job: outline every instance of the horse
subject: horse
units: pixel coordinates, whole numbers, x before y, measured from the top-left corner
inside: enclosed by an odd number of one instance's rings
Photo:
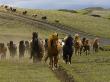
[[[99,46],[99,39],[97,38],[95,38],[93,44],[93,52],[98,52]]]
[[[55,34],[51,34],[53,35],[49,37],[48,42],[48,55],[50,59],[50,66],[53,70],[58,67],[58,55],[60,50],[60,46],[58,42],[58,34],[57,33],[53,33]]]
[[[30,46],[29,41],[25,41],[25,50],[26,54],[29,54],[30,52]]]
[[[6,59],[6,55],[7,49],[4,44],[5,43],[0,43],[0,51],[1,59]]]
[[[25,46],[24,41],[20,41],[19,44],[19,58],[20,58],[24,57],[25,51]]]
[[[38,33],[34,32],[33,31],[33,35],[31,45],[31,57],[29,58],[33,58],[33,63],[35,63],[42,60],[44,52],[42,40],[41,41],[38,37]]]
[[[68,61],[70,65],[71,63],[71,59],[73,52],[73,46],[72,48],[73,44],[73,39],[70,34],[65,40],[63,48],[63,59],[66,63],[67,65]]]
[[[86,37],[82,38],[82,43],[81,50],[80,48],[81,53],[84,52],[85,52],[85,48],[86,42],[86,38],[84,38]]]
[[[27,14],[27,11],[23,11],[22,14],[25,15]]]
[[[85,47],[84,51],[86,54],[86,55],[90,54],[90,49],[91,43],[90,45],[90,40],[87,39],[85,42]]]
[[[77,34],[75,34],[74,45],[75,50],[75,54],[81,54],[82,41],[81,40],[79,35]]]
[[[10,43],[7,43],[7,44],[10,54],[11,57],[15,57],[15,56],[17,53],[17,48],[16,44],[13,43],[13,41],[10,41]]]

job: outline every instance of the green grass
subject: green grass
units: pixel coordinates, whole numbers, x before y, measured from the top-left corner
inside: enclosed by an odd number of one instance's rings
[[[0,61],[0,82],[60,82],[49,68],[46,64],[40,63],[34,64],[29,61],[31,60],[25,59],[21,61],[22,60],[18,61],[20,60],[7,59],[9,60],[2,61],[4,60]]]
[[[24,21],[19,21],[19,20],[19,18],[18,18],[14,19],[13,16],[14,15],[9,14],[5,15],[1,13],[0,12],[1,16],[3,16],[6,18],[1,18],[0,16],[0,41],[2,42],[3,41],[7,42],[8,41],[13,40],[17,42],[18,42],[18,41],[23,39],[24,40],[31,40],[32,35],[32,31],[33,33],[35,31],[39,33],[39,37],[42,38],[46,38],[51,34],[54,32],[58,32],[60,37],[65,36],[65,33],[63,33],[57,30],[51,29],[42,25],[36,24],[36,27],[33,23],[32,25],[27,23],[26,24],[24,19]],[[18,19],[17,21],[16,19],[17,19]]]
[[[110,20],[102,18],[93,17],[88,15],[83,15],[79,13],[72,13],[60,11],[54,10],[39,10],[23,9],[17,9],[17,13],[22,14],[23,11],[26,10],[28,11],[27,16],[31,16],[31,18],[33,14],[37,14],[38,16],[37,15],[36,19],[41,20],[42,15],[43,16],[47,16],[48,18],[48,22],[56,23],[55,22],[55,20],[59,20],[61,24],[63,24],[71,27],[72,28],[79,29],[77,30],[83,31],[87,33],[89,33],[95,35],[104,37],[109,38],[110,38],[110,35],[108,35],[110,32],[109,28],[110,29],[109,25],[110,27]],[[109,16],[109,11],[110,13],[109,9],[108,11],[96,11],[94,9],[95,14],[97,12],[99,15],[99,13],[103,16],[105,16],[103,17]],[[93,11],[92,12],[93,14]]]
[[[110,74],[110,70],[109,72],[110,66],[109,62],[110,60],[110,52],[99,52],[101,53],[93,54],[92,54],[88,56],[74,56],[73,54],[73,61],[72,65],[68,65],[64,64],[61,62],[62,66],[66,69],[69,74],[73,75],[75,82],[109,82],[110,80],[109,76]],[[57,19],[60,20],[60,23],[63,24],[70,26],[71,28],[75,28],[82,31],[96,35],[108,38],[110,38],[110,20],[101,18],[97,18],[85,15],[77,14],[73,14],[68,12],[64,12],[55,10],[28,10],[28,15],[26,16],[29,16],[33,14],[38,14],[38,16],[36,19],[42,20],[41,19],[42,16],[47,16],[49,22],[55,22],[53,21]],[[53,74],[45,64],[33,64],[28,61],[30,60],[22,61],[24,62],[20,62],[17,60],[9,60],[5,61],[0,61],[0,82],[45,82],[59,82]],[[9,14],[7,14],[6,19],[4,19],[0,17],[0,42],[4,41],[2,42],[13,40],[16,42],[23,39],[23,40],[27,39],[27,40],[31,39],[33,30],[34,31],[39,32],[40,37],[42,38],[47,37],[53,32],[55,32],[55,30],[47,28],[44,28],[44,27],[40,25],[36,26],[28,24],[22,21],[19,21],[15,19],[11,20],[9,19],[10,17],[13,18],[13,15]],[[61,37],[65,35],[59,31],[57,31]],[[21,13],[23,10],[21,9],[17,12]],[[2,15],[1,12],[0,15]]]
[[[102,47],[102,48],[106,50],[110,50],[110,45],[106,45]]]
[[[89,56],[84,55],[82,56],[77,56],[73,55],[72,64],[70,65],[68,65],[61,63],[63,67],[67,70],[68,74],[69,74],[73,75],[75,82],[109,82],[110,80],[110,70],[109,72],[110,66],[110,52],[100,52],[98,53],[89,55]]]
[[[110,38],[110,36],[108,35],[110,32],[109,28],[110,29],[109,25],[110,27],[110,20],[102,18],[93,17],[88,15],[77,14],[76,12],[76,14],[74,13],[75,14],[72,13],[60,11],[54,10],[27,10],[28,12],[28,16],[32,16],[32,14],[35,14],[39,15],[35,18],[41,20],[42,15],[43,16],[47,16],[48,17],[48,21],[51,22],[55,22],[55,20],[60,20],[60,23],[71,27],[72,28],[79,29],[77,30],[83,31],[87,33],[89,33],[95,35],[104,37],[109,38]],[[18,11],[20,12],[23,10]]]

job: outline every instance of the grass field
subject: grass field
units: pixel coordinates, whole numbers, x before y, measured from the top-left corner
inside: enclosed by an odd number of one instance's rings
[[[102,18],[93,17],[88,15],[83,15],[79,13],[80,14],[76,13],[72,13],[60,11],[54,10],[27,10],[28,12],[29,17],[31,15],[32,17],[32,14],[36,14],[39,15],[35,18],[41,20],[42,15],[43,16],[47,16],[48,17],[48,21],[51,22],[55,22],[55,20],[59,20],[61,24],[63,24],[71,27],[72,28],[79,29],[77,30],[83,31],[87,33],[89,33],[95,35],[104,37],[109,38],[110,38],[110,36],[108,35],[110,32],[109,28],[110,29],[109,25],[110,27],[110,20]],[[24,10],[20,10],[17,12],[21,12]],[[103,12],[98,12],[101,13],[105,13]],[[108,16],[106,14],[104,15]],[[105,14],[106,12],[107,12],[106,10]]]
[[[34,25],[35,24],[29,24],[24,21],[26,20],[19,21],[19,18],[14,18],[13,15],[9,14],[7,15],[3,15],[5,14],[0,13],[1,14],[0,19],[0,42],[5,42],[3,41],[7,42],[11,40],[15,41],[16,42],[20,41],[21,40],[31,40],[32,34],[32,32],[36,32],[35,31],[39,33],[39,37],[45,39],[43,38],[47,38],[51,33],[52,35],[52,33],[57,31],[58,32],[60,37],[64,36],[65,34],[59,31],[53,29],[47,28],[49,27],[45,27],[43,26],[38,24]]]
[[[91,53],[93,54],[87,56],[85,55],[81,56],[77,56],[73,55],[72,65],[67,65],[61,62],[60,63],[67,71],[69,74],[73,75],[75,82],[109,82],[110,80],[110,70],[109,72],[110,66],[110,52],[100,52],[96,54]],[[19,61],[18,59],[12,60],[10,58],[5,61],[0,61],[0,82],[59,82],[59,81],[53,73],[48,67],[48,66],[43,63],[33,64],[31,63],[33,62],[26,58],[24,62],[23,60]],[[100,36],[108,38],[110,38],[110,20],[101,18],[97,18],[86,15],[78,14],[73,14],[68,12],[64,12],[55,10],[28,10],[28,15],[26,16],[30,16],[33,14],[37,14],[38,16],[36,19],[42,20],[41,19],[42,16],[47,16],[49,22],[55,22],[56,19],[60,20],[60,23],[63,24],[70,26],[72,28],[78,29],[78,30],[86,32],[91,34]],[[56,32],[54,31],[56,30],[45,27],[44,27],[40,25],[32,25],[22,21],[16,20],[19,18],[14,19],[12,14],[3,15],[1,12],[0,14],[0,42],[7,42],[11,40],[17,42],[21,40],[31,40],[33,30],[34,31],[39,32],[39,34],[41,38],[45,38],[49,36],[52,32]],[[61,37],[65,35],[59,31],[57,31]],[[24,10],[20,9],[21,10],[17,9],[20,11],[16,11],[20,13]]]
[[[7,53],[7,60],[0,60],[0,82],[60,82],[54,74],[49,68],[47,64],[43,63],[43,62],[35,64],[32,63],[32,60],[29,60],[29,56],[27,59],[27,57],[22,60],[20,60],[19,61],[18,56],[14,59],[10,58],[9,53]],[[13,15],[9,14],[6,15],[2,13],[0,13],[0,42],[2,42],[6,43],[10,41],[11,40],[15,42],[16,43],[17,43],[21,40],[31,40],[32,38],[32,32],[39,32],[39,37],[44,39],[45,38],[47,37],[52,33],[56,31],[53,29],[49,29],[51,28],[44,27],[41,25],[34,25],[26,23],[25,20],[20,21],[19,18],[14,18]]]
[[[101,11],[97,10],[99,11],[95,10],[90,13],[93,13],[98,14],[103,16],[101,17],[102,18],[95,17],[94,17],[87,15],[83,15],[80,13],[72,13],[60,11],[54,10],[38,10],[22,9],[18,9],[17,13],[22,14],[23,11],[26,10],[28,11],[27,16],[31,16],[31,18],[33,14],[37,14],[38,15],[35,19],[41,20],[42,15],[43,16],[47,16],[48,20],[48,22],[56,23],[55,22],[55,20],[59,20],[61,24],[63,24],[71,27],[72,28],[78,29],[80,31],[84,31],[84,32],[99,36],[106,37],[106,38],[110,38],[110,36],[108,35],[110,32],[109,28],[110,29],[109,25],[110,27],[110,21],[109,19],[105,19],[109,17],[109,11],[110,13],[109,9],[107,12],[107,10],[105,11]],[[104,18],[103,19],[102,17],[106,17]],[[3,11],[2,9],[1,11]]]
[[[75,82],[109,82],[110,80],[110,70],[109,72],[110,66],[110,52],[98,52],[100,53],[93,54],[86,56],[87,55],[77,56],[73,55],[73,57],[72,64],[70,65],[63,64],[61,63],[66,70],[67,70],[68,74],[69,74],[73,75]]]
[[[5,61],[1,60],[3,61],[0,60],[0,82],[60,82],[49,68],[46,64],[41,63],[33,64],[29,59],[25,58],[24,60],[13,59],[3,60]]]

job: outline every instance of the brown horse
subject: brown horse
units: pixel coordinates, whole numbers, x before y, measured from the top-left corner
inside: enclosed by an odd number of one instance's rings
[[[59,34],[55,33],[48,39],[48,55],[50,59],[50,65],[53,70],[55,69],[53,68],[57,68],[58,60],[58,55],[60,47],[58,41],[58,35]]]
[[[99,46],[99,39],[97,38],[96,37],[93,43],[93,52],[98,52]]]
[[[39,38],[38,37],[38,33],[34,32],[33,33],[32,41],[30,45],[31,45],[31,54],[30,58],[33,58],[33,62],[35,63],[42,60],[43,54],[44,53],[43,44],[42,40]]]
[[[90,52],[91,41],[89,39],[83,38],[82,41],[81,51],[80,49],[81,53],[84,52],[85,52],[87,56]]]
[[[90,54],[90,49],[91,43],[90,45],[90,40],[87,39],[85,42],[85,47],[84,52],[85,50],[86,55]]]
[[[79,35],[77,34],[75,34],[74,45],[75,50],[75,54],[81,54],[81,50],[82,42]]]

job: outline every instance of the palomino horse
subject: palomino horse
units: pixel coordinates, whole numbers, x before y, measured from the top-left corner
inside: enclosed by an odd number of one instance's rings
[[[93,52],[98,52],[99,44],[99,39],[97,38],[95,38],[93,44]]]
[[[58,60],[58,55],[60,47],[58,41],[58,35],[59,34],[55,33],[48,39],[48,55],[50,59],[50,65],[53,70],[55,69],[53,68],[57,68]]]
[[[75,34],[74,45],[75,50],[75,54],[81,54],[81,50],[82,42],[79,35],[77,34]]]

